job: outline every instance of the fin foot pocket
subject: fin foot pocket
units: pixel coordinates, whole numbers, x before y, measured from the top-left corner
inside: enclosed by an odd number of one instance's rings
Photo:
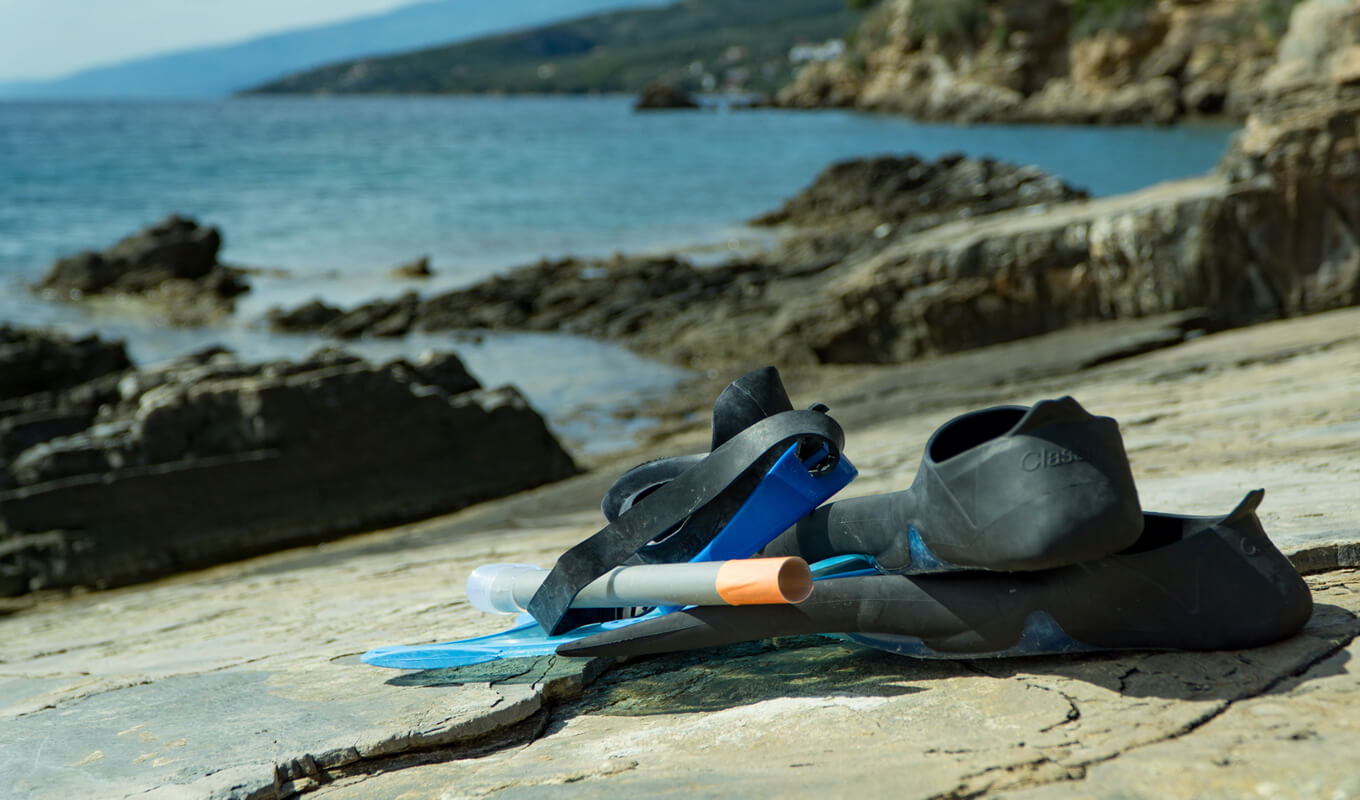
[[[765,551],[767,555],[799,555],[810,561],[858,552],[873,556],[884,570],[918,575],[950,568],[1007,571],[1041,570],[1111,555],[1135,542],[1144,520],[1118,426],[1114,419],[1090,415],[1070,396],[1025,406],[1003,406],[971,412],[952,419],[932,434],[912,487],[899,492],[832,502],[780,536]]]

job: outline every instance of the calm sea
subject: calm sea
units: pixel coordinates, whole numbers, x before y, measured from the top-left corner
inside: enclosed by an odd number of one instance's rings
[[[139,103],[0,103],[0,320],[124,337],[139,362],[160,360],[218,341],[252,358],[298,356],[320,345],[319,339],[268,336],[258,322],[268,308],[320,297],[343,305],[408,289],[385,275],[392,266],[428,255],[437,276],[422,292],[460,285],[541,257],[689,248],[700,254],[764,240],[740,222],[777,205],[834,160],[885,153],[935,156],[952,151],[1035,164],[1097,194],[1111,194],[1205,171],[1217,161],[1233,129],[1225,126],[1138,128],[922,125],[900,118],[849,113],[761,111],[634,114],[627,98],[318,98]],[[98,314],[36,300],[26,289],[58,257],[85,248],[100,249],[174,211],[223,229],[225,262],[286,270],[285,276],[256,278],[235,322],[223,328],[182,332],[111,312]],[[613,421],[608,411],[624,399],[672,388],[684,373],[601,343],[546,335],[492,335],[476,340],[426,336],[405,342],[363,343],[355,347],[376,358],[451,346],[486,383],[516,382],[576,445],[590,438],[596,449],[618,444],[633,424]]]

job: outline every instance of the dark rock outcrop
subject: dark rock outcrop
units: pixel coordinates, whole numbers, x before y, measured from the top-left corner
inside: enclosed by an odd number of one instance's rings
[[[4,451],[0,453],[0,595],[67,586],[113,586],[445,512],[572,475],[577,468],[538,415],[512,387],[484,390],[452,354],[374,365],[339,351],[325,351],[302,363],[243,364],[219,349],[157,369],[111,371],[51,397],[64,398],[83,393],[96,398],[93,414],[64,413],[59,402],[47,403],[47,430],[37,436],[23,414],[0,414]]]
[[[312,331],[337,338],[348,339],[366,335],[380,337],[398,337],[410,332],[420,311],[421,303],[417,292],[408,292],[393,300],[375,300],[347,311],[330,306],[319,300],[314,300],[294,310],[272,309],[267,316],[271,329],[277,332],[303,332]]]
[[[7,460],[34,445],[56,437],[77,433],[91,425],[101,407],[117,400],[119,379],[133,367],[121,342],[107,342],[92,336],[77,339],[0,325],[0,476]]]
[[[700,106],[689,93],[673,85],[659,82],[654,82],[645,86],[636,99],[634,106],[634,110],[659,110],[696,109]]]
[[[898,231],[918,231],[956,219],[973,217],[1026,206],[1084,198],[1088,194],[1033,166],[1019,166],[989,158],[966,158],[960,154],[950,154],[929,162],[912,155],[900,157],[885,156],[850,160],[832,165],[820,173],[812,184],[785,202],[781,208],[752,220],[755,225],[793,224],[801,226],[834,225],[838,227],[871,228],[885,224]]]
[[[342,309],[329,305],[317,299],[291,310],[273,309],[268,313],[268,321],[271,329],[277,332],[305,332],[319,330],[345,313]]]
[[[215,227],[205,227],[190,219],[172,215],[159,223],[120,241],[103,252],[85,251],[57,261],[38,285],[38,289],[58,298],[76,300],[103,294],[131,295],[147,300],[174,324],[195,325],[212,321],[232,311],[234,298],[249,290],[242,270],[219,264],[218,255],[222,241],[220,233]]]
[[[725,338],[732,333],[721,325],[724,316],[747,310],[771,313],[777,308],[765,291],[772,282],[789,282],[799,272],[756,259],[735,260],[703,269],[675,256],[633,257],[620,255],[608,260],[563,259],[542,261],[486,280],[471,287],[439,294],[416,304],[412,295],[396,300],[378,300],[351,309],[312,329],[303,320],[325,318],[309,305],[293,311],[273,310],[269,316],[277,331],[312,331],[345,339],[360,335],[383,336],[406,331],[522,330],[556,332],[623,341],[636,349],[682,362],[713,358],[739,358],[751,342],[741,335],[722,341],[709,341],[708,332],[722,328]],[[837,261],[838,255],[804,269],[810,275]],[[705,339],[703,344],[685,344],[697,337]]]
[[[40,393],[60,392],[102,377],[129,369],[131,364],[122,341],[106,342],[93,335],[73,340],[65,336],[0,325],[0,404]]]

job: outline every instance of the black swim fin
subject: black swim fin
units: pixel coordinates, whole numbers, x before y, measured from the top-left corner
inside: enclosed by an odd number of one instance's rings
[[[1266,645],[1297,633],[1311,616],[1312,602],[1307,585],[1265,534],[1255,512],[1265,492],[1258,489],[1227,516],[1210,518],[1147,513],[1142,535],[1121,554],[1044,571],[1005,573],[979,571],[917,576],[885,574],[819,580],[810,598],[799,605],[692,608],[563,645],[557,652],[567,656],[627,656],[673,652],[784,635],[847,632],[856,641],[903,654],[945,658],[1021,655],[1116,649],[1216,650]]]
[[[810,563],[839,555],[864,554],[874,557],[880,570],[908,574],[974,569],[1013,571],[1046,569],[1102,557],[1128,547],[1140,534],[1143,520],[1133,478],[1116,421],[1087,413],[1071,396],[1040,402],[1032,407],[1003,406],[967,413],[943,425],[930,439],[913,485],[904,491],[839,501],[823,506],[774,541],[761,554],[767,556],[801,556]]]

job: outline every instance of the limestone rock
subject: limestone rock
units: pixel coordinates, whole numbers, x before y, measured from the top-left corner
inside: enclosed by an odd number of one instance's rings
[[[1248,0],[1182,0],[1162,3],[1105,4],[1023,0],[959,3],[952,0],[888,0],[864,18],[853,51],[837,62],[807,65],[777,97],[778,105],[797,108],[844,106],[904,113],[924,119],[970,121],[1070,123],[1167,123],[1185,114],[1246,113],[1260,78],[1274,59],[1275,39],[1259,3]]]
[[[118,585],[281,548],[325,540],[352,531],[436,514],[571,475],[577,468],[538,415],[512,387],[482,390],[454,355],[445,354],[377,366],[333,350],[303,363],[244,364],[221,351],[160,368],[124,374],[92,419],[72,420],[45,441],[22,441],[0,477],[0,582],[10,593],[50,587]]]
[[[1360,80],[1360,8],[1346,0],[1305,0],[1293,8],[1288,31],[1281,41],[1277,60],[1264,78],[1264,88],[1269,91],[1289,90],[1304,85],[1353,83]]]
[[[842,108],[855,106],[863,76],[842,60],[831,61],[812,61],[800,69],[797,81],[781,89],[772,101],[774,105],[787,108]]]
[[[1211,177],[1090,204],[1027,222],[1011,216],[973,225],[943,228],[903,241],[854,267],[846,267],[820,294],[786,306],[770,325],[780,340],[803,341],[820,361],[893,362],[1023,337],[1087,321],[1144,316],[1198,307],[1210,309],[1216,325],[1226,326],[1347,306],[1360,302],[1360,192],[1360,100],[1331,106],[1308,102],[1254,115],[1224,167],[1232,181]]]
[[[614,664],[601,659],[522,658],[458,669],[398,672],[363,666],[356,656],[373,646],[454,640],[504,630],[506,618],[482,614],[463,602],[459,588],[475,566],[505,561],[542,563],[599,529],[598,498],[630,461],[459,514],[114,592],[26,599],[26,610],[0,615],[5,664],[0,689],[0,763],[9,764],[5,797],[310,797],[331,800],[408,797],[838,796],[889,797],[1345,797],[1360,789],[1353,764],[1360,699],[1360,575],[1355,572],[1360,513],[1354,498],[1355,383],[1360,382],[1359,308],[1223,333],[1091,370],[1071,365],[1034,373],[1024,358],[1052,359],[1051,340],[890,368],[800,370],[798,394],[830,402],[862,474],[846,494],[896,491],[910,483],[932,431],[957,414],[993,403],[1025,403],[1063,391],[1120,422],[1146,508],[1192,514],[1222,513],[1248,488],[1266,486],[1265,527],[1290,558],[1334,543],[1336,558],[1308,562],[1333,572],[1308,577],[1316,612],[1301,636],[1267,647],[1230,652],[1131,652],[970,661],[918,661],[825,640],[791,637]],[[686,452],[708,436],[694,431],[655,453]],[[1061,338],[1095,346],[1106,333],[1068,331]]]
[[[972,159],[953,153],[930,163],[914,156],[864,158],[837,163],[822,171],[812,184],[784,203],[781,209],[757,217],[752,224],[840,225],[866,225],[871,228],[884,224],[900,230],[922,230],[953,219],[972,217],[1036,204],[1058,202],[1087,197],[1087,193],[1031,166],[1018,166],[988,158]]]
[[[1021,116],[1030,121],[1076,124],[1124,124],[1146,122],[1165,124],[1174,121],[1180,112],[1178,87],[1172,78],[1160,77],[1145,82],[1116,87],[1077,82],[1064,78],[1052,79],[1043,90],[1026,99]]]

